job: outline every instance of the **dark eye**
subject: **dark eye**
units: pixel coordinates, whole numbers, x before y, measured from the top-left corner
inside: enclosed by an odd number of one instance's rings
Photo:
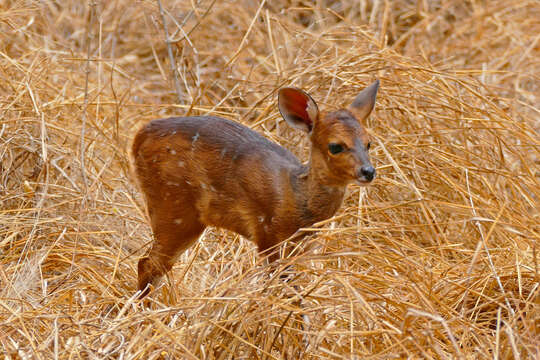
[[[368,151],[371,147],[371,142],[368,142],[367,146],[366,147]]]
[[[335,154],[333,155],[340,153],[344,151],[344,147],[340,144],[334,143],[330,143],[328,146],[328,148],[331,154]]]

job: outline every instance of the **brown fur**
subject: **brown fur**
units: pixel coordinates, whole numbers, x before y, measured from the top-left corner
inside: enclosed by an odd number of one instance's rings
[[[193,243],[207,226],[215,226],[233,231],[253,240],[263,252],[291,236],[300,228],[331,217],[338,209],[343,199],[346,185],[357,180],[359,167],[369,163],[366,147],[368,137],[362,125],[350,110],[340,110],[301,120],[314,122],[310,137],[312,146],[309,166],[303,166],[293,154],[255,132],[237,123],[220,118],[207,116],[161,119],[150,122],[137,133],[133,142],[134,170],[146,199],[155,241],[148,255],[140,260],[138,265],[139,289],[148,291],[147,285],[153,282],[170,269],[178,255]],[[328,144],[332,142],[344,144],[349,151],[334,155],[329,153]],[[296,108],[308,105],[294,102]],[[307,94],[300,101],[309,101]],[[302,117],[310,116],[303,110]],[[269,259],[274,260],[277,256],[273,254]]]

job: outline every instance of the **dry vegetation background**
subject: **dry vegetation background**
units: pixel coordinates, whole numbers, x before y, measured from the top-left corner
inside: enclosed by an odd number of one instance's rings
[[[157,1],[18,1],[0,0],[0,349],[5,358],[239,359],[540,358],[539,250],[540,228],[540,3],[535,0],[395,0],[163,1],[163,15]],[[306,159],[308,141],[283,123],[276,108],[276,89],[287,84],[304,88],[326,109],[346,105],[357,91],[378,77],[381,81],[377,107],[367,125],[375,143],[371,154],[379,175],[373,186],[363,189],[353,185],[340,211],[307,240],[313,248],[292,260],[298,273],[288,284],[277,280],[257,255],[253,244],[231,233],[211,228],[197,245],[182,256],[168,280],[143,304],[133,299],[136,288],[136,265],[152,238],[144,213],[144,205],[129,173],[129,143],[137,128],[151,119],[172,115],[213,114],[236,120],[260,132]],[[173,81],[169,58],[174,57],[178,82]],[[163,18],[171,39],[170,56],[166,45]]]

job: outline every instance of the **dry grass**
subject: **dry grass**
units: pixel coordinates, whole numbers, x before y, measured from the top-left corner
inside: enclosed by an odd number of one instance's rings
[[[87,358],[330,359],[443,358],[539,358],[540,328],[539,248],[540,232],[540,7],[539,1],[378,0],[308,1],[163,1],[164,16],[173,40],[170,50],[178,66],[174,84],[158,1],[2,1],[0,7],[0,344],[6,359]],[[313,249],[292,260],[298,273],[288,284],[277,281],[259,259],[252,244],[231,233],[213,229],[178,262],[169,279],[144,305],[134,300],[137,261],[151,239],[140,196],[129,177],[127,148],[136,128],[150,119],[176,114],[216,114],[242,122],[292,150],[305,160],[307,140],[281,122],[276,105],[276,89],[288,83],[308,90],[319,103],[331,108],[346,104],[357,91],[375,78],[382,79],[378,105],[368,125],[376,144],[372,154],[379,176],[369,189],[352,188],[339,213],[308,240]]]

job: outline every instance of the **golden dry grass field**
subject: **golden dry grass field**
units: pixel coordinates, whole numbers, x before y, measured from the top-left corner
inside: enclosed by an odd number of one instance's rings
[[[285,0],[267,1],[163,0],[158,0],[62,1],[0,0],[0,358],[18,359],[540,359],[540,28],[540,3],[536,0]],[[379,176],[369,188],[352,185],[336,217],[315,225],[302,245],[307,251],[282,262],[294,264],[296,275],[287,282],[280,281],[260,257],[252,243],[230,232],[212,228],[178,260],[171,273],[143,304],[135,298],[138,261],[153,240],[141,195],[130,174],[130,143],[137,129],[151,119],[174,115],[213,114],[243,123],[307,160],[309,142],[300,132],[290,129],[278,114],[276,92],[283,85],[306,89],[323,108],[332,109],[348,104],[359,90],[377,78],[382,82],[375,110],[366,125],[373,140],[371,155]]]

